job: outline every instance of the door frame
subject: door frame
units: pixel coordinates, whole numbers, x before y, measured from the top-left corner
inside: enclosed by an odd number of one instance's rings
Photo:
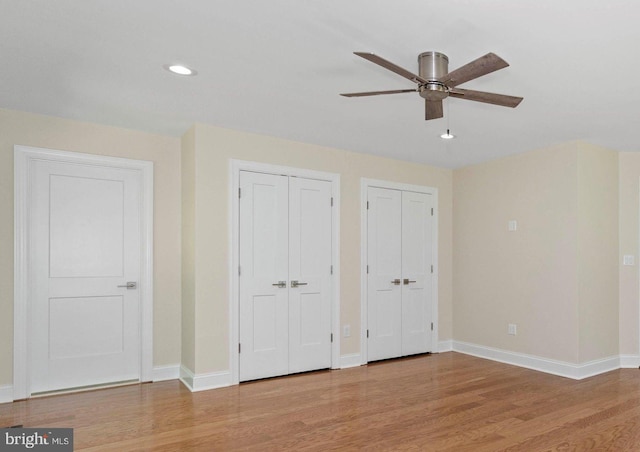
[[[433,277],[432,284],[432,316],[434,327],[432,333],[432,348],[435,353],[438,349],[438,223],[439,213],[438,204],[438,188],[365,178],[361,178],[361,205],[360,209],[361,225],[361,325],[360,333],[361,351],[361,365],[368,364],[367,332],[368,326],[368,294],[367,273],[368,251],[367,196],[369,187],[415,192],[432,195],[434,212],[432,230]]]
[[[333,341],[331,349],[331,368],[335,369],[340,367],[340,336],[339,332],[340,318],[340,180],[340,174],[241,160],[229,159],[229,166],[229,254],[229,330],[228,335],[229,349],[229,359],[231,375],[231,384],[239,384],[239,358],[238,354],[239,332],[239,229],[239,203],[240,171],[249,171],[261,173],[322,180],[331,182],[331,195],[333,199],[332,224],[332,247],[331,251],[333,270],[333,275],[331,297],[331,331],[333,335]]]
[[[139,171],[142,179],[140,208],[141,230],[141,263],[139,287],[140,295],[140,315],[139,319],[140,343],[140,382],[152,381],[153,361],[153,162],[18,145],[14,145],[14,333],[13,356],[13,400],[23,399],[31,397],[30,374],[29,322],[31,306],[30,298],[32,279],[29,258],[30,229],[29,225],[31,205],[30,198],[33,175],[32,167],[35,161],[45,161],[80,165],[97,166]]]

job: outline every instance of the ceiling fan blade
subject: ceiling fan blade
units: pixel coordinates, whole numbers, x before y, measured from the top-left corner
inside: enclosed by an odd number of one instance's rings
[[[417,92],[417,89],[403,89],[401,90],[394,90],[380,91],[364,92],[346,93],[342,93],[339,95],[346,97],[357,97],[370,96],[390,94],[404,93],[413,92]]]
[[[354,54],[368,60],[385,68],[401,76],[410,80],[415,83],[427,83],[427,80],[387,60],[372,53],[362,52],[354,52]]]
[[[524,98],[520,97],[500,94],[457,88],[450,90],[449,96],[453,97],[496,105],[514,108],[519,105]]]
[[[437,119],[443,117],[443,104],[442,100],[438,100],[434,101],[425,100],[425,120]]]
[[[449,73],[440,80],[440,81],[451,88],[471,80],[509,66],[509,64],[501,58],[493,53],[489,53]]]

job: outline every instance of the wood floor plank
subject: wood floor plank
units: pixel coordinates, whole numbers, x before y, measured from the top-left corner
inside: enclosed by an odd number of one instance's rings
[[[567,379],[452,352],[380,362],[345,370],[316,372],[248,383],[222,389],[192,393],[177,381],[127,386],[83,393],[59,395],[0,405],[0,425],[23,425],[27,427],[74,427],[75,450],[128,452],[133,451],[288,450],[315,451],[338,450],[500,451],[575,450],[640,451],[640,370],[622,369],[580,381]]]

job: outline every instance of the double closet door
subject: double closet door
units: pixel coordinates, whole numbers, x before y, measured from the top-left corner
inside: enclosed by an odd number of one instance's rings
[[[428,352],[432,352],[432,296],[433,248],[432,244],[433,200],[431,194],[382,188],[368,187],[367,234],[368,271],[367,280],[368,361],[372,361]]]
[[[240,380],[245,381],[331,367],[331,279],[332,271],[331,252],[332,244],[331,229],[332,219],[331,182],[279,175],[240,171],[239,244],[240,268],[239,305],[239,362]]]

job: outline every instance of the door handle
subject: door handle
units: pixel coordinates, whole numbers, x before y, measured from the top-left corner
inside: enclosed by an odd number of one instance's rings
[[[291,287],[293,288],[305,285],[309,284],[308,283],[304,282],[299,282],[296,280],[292,280],[291,283]]]
[[[280,288],[285,288],[286,286],[286,281],[277,281],[279,282],[271,285]]]
[[[131,289],[136,289],[137,287],[137,282],[130,281],[123,285],[119,285],[116,287],[121,288],[126,288],[130,290]]]
[[[413,280],[409,280],[408,278],[406,278],[402,281],[404,281],[404,285],[408,285],[410,283],[414,283],[417,281]]]
[[[401,280],[398,278],[395,279],[390,282],[395,285],[399,285],[401,284]]]

